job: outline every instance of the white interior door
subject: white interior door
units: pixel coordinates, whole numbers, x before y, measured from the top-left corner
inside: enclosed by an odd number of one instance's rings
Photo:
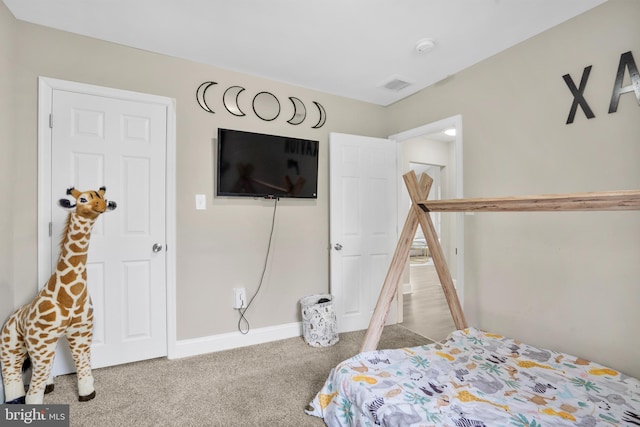
[[[80,190],[97,189],[103,185],[107,187],[105,198],[117,202],[117,209],[100,217],[92,233],[87,264],[88,286],[94,307],[94,336],[92,348],[92,367],[97,368],[167,355],[166,302],[166,189],[167,105],[133,101],[54,89],[52,98],[51,161],[50,201],[52,222],[51,265],[56,266],[59,241],[67,214],[55,204],[64,195],[67,187],[74,186]],[[64,345],[60,345],[56,359],[54,375],[75,371]]]
[[[367,329],[397,244],[397,144],[391,140],[342,134],[330,133],[330,191],[331,291],[333,296],[339,332]],[[387,320],[388,324],[396,323],[397,309],[394,302]]]

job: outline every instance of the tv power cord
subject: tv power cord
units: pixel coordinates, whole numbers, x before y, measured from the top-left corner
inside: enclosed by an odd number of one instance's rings
[[[274,234],[277,206],[279,198],[274,196],[274,205],[271,226],[266,255],[257,290],[250,299],[246,307],[244,307],[244,300],[241,308],[238,309],[240,316],[238,323],[238,330],[244,335],[248,334],[250,328],[250,324],[245,314],[260,291],[262,286],[267,267],[270,254],[273,236]]]

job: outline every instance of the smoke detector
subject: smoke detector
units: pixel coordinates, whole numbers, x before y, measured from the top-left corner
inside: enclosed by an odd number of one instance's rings
[[[418,41],[415,46],[415,49],[419,54],[426,53],[432,50],[435,46],[435,40],[430,38],[425,38]]]

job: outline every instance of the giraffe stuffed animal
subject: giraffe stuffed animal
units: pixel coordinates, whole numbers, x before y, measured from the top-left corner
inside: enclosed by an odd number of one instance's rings
[[[1,353],[0,358],[6,403],[42,404],[45,388],[52,390],[53,384],[50,380],[52,365],[58,340],[64,334],[67,338],[77,372],[79,401],[88,401],[95,397],[94,381],[91,371],[90,356],[93,328],[93,310],[86,282],[86,263],[91,231],[96,220],[102,213],[116,209],[116,203],[104,198],[106,188],[102,187],[97,191],[79,191],[73,188],[67,189],[67,195],[74,199],[60,199],[58,203],[62,208],[69,210],[65,231],[60,246],[60,254],[55,272],[33,300],[20,308],[9,317],[1,332]],[[21,368],[28,357],[33,367],[31,381],[26,397]]]

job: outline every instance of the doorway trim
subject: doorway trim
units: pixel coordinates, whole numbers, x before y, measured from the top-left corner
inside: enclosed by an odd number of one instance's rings
[[[456,134],[454,142],[456,170],[456,181],[455,198],[463,198],[463,136],[462,115],[455,115],[389,136],[389,138],[397,142],[400,155],[401,157],[402,149],[401,142],[421,136],[433,134],[452,128],[456,128]],[[456,277],[456,288],[461,305],[464,306],[464,213],[456,213],[456,246],[457,250]],[[406,217],[406,211],[402,211],[401,203],[398,203],[399,214],[398,219]],[[404,186],[403,178],[399,176],[398,185],[400,187]],[[400,198],[401,191],[398,192]],[[397,225],[400,228],[402,224]]]
[[[171,358],[176,352],[176,335],[177,331],[176,306],[176,141],[176,112],[174,99],[166,97],[74,82],[39,76],[38,81],[38,197],[38,220],[37,224],[38,254],[38,283],[43,283],[49,279],[52,267],[49,262],[51,249],[49,230],[51,219],[50,209],[51,151],[52,130],[50,126],[50,117],[54,90],[59,90],[131,101],[160,104],[167,107],[166,152],[166,242],[167,247],[166,256],[166,289],[167,347],[167,357]]]

